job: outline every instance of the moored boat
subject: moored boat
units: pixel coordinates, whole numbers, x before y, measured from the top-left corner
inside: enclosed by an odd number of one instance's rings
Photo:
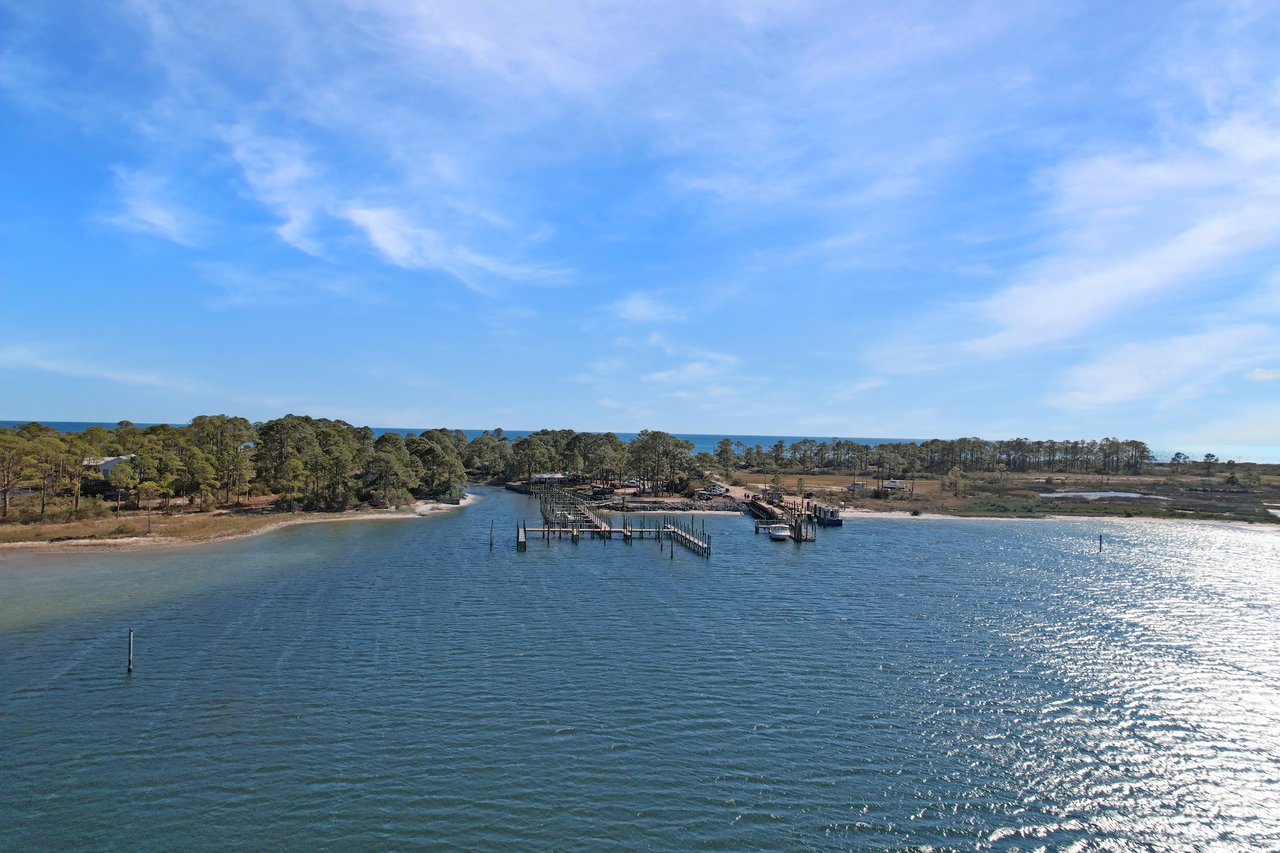
[[[790,528],[785,524],[775,524],[766,528],[771,539],[775,541],[785,541],[791,538]]]
[[[813,508],[814,519],[818,525],[826,527],[842,526],[843,522],[839,508],[819,505],[815,505]]]

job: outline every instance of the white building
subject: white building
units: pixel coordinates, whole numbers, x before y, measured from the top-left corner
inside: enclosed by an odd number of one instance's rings
[[[105,478],[109,478],[112,470],[119,462],[134,460],[134,454],[127,454],[125,455],[86,459],[83,464],[85,468],[91,468],[95,469]]]

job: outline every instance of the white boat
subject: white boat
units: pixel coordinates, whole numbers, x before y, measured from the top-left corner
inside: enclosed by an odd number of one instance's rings
[[[774,524],[766,528],[771,539],[777,541],[785,541],[791,538],[789,525],[784,524]]]

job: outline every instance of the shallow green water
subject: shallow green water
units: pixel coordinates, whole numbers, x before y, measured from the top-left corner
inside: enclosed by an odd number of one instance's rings
[[[120,554],[3,556],[0,579],[0,849],[306,848],[750,848],[1017,847],[1280,847],[1280,535],[1256,530],[1146,522],[858,520],[803,546],[771,542],[740,518],[709,518],[713,558],[662,554],[654,543],[532,543],[527,554],[514,553],[514,520],[537,515],[528,498],[485,489],[481,503],[459,513],[421,520],[309,525],[215,546]],[[127,628],[136,631],[136,672],[124,675]],[[499,526],[498,548],[487,547],[491,519]]]

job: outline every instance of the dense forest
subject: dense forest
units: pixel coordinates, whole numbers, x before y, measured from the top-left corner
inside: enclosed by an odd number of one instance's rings
[[[337,511],[360,505],[393,506],[414,499],[459,496],[467,479],[516,481],[547,471],[611,483],[628,476],[675,491],[687,490],[692,480],[713,476],[729,479],[741,470],[786,473],[872,475],[880,477],[929,476],[961,471],[1141,473],[1154,460],[1146,443],[1108,438],[1095,441],[989,441],[977,438],[871,445],[839,439],[778,442],[766,447],[722,439],[713,453],[693,453],[692,443],[665,432],[645,430],[628,443],[611,433],[542,430],[513,439],[497,428],[470,439],[460,430],[432,429],[416,434],[382,433],[336,420],[293,415],[254,424],[239,416],[197,416],[186,426],[155,425],[143,428],[126,421],[111,429],[96,427],[68,434],[35,422],[0,431],[0,491],[7,520],[13,498],[22,498],[22,520],[105,512],[104,502],[170,506],[173,502],[203,509],[269,494],[280,508]]]

